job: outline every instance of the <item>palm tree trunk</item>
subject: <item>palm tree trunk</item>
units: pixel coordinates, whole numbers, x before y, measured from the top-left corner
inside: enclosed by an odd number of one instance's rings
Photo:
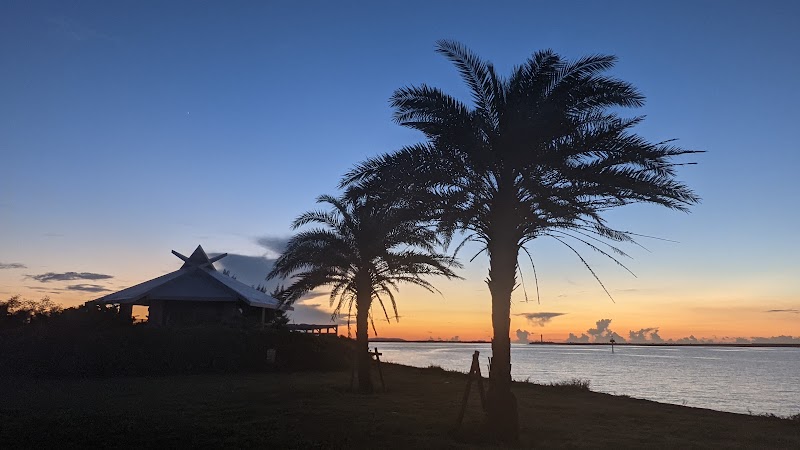
[[[501,441],[512,443],[518,441],[518,415],[516,398],[511,390],[510,327],[510,301],[516,282],[516,274],[518,249],[513,226],[499,226],[494,229],[499,230],[488,243],[490,262],[489,278],[487,282],[492,298],[492,321],[493,325],[492,358],[489,389],[487,393],[487,413],[490,428]]]
[[[368,327],[369,310],[371,305],[371,285],[367,282],[360,282],[358,288],[358,292],[356,301],[357,317],[356,323],[357,327],[356,334],[356,366],[357,370],[359,391],[363,393],[371,393],[373,390],[370,372],[370,368],[371,358],[369,354]]]

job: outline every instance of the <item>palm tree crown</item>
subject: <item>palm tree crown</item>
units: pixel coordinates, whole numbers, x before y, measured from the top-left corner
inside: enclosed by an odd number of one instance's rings
[[[524,64],[516,67],[508,78],[499,77],[492,66],[456,42],[439,41],[436,50],[454,63],[472,93],[471,106],[427,84],[397,89],[391,100],[397,123],[423,132],[427,141],[362,162],[344,176],[342,183],[353,191],[371,195],[401,185],[429,207],[430,218],[436,218],[440,230],[447,239],[458,231],[466,233],[468,240],[480,242],[490,258],[489,287],[492,295],[494,335],[493,344],[492,387],[506,399],[500,410],[511,409],[510,379],[509,302],[516,283],[517,257],[528,241],[548,235],[571,248],[591,272],[591,268],[567,239],[573,239],[619,262],[610,253],[625,254],[607,241],[632,241],[636,235],[610,228],[601,215],[605,210],[635,202],[651,203],[682,211],[700,200],[687,186],[675,180],[675,157],[693,152],[666,143],[651,143],[630,131],[643,117],[621,118],[613,109],[642,106],[644,98],[632,85],[603,74],[615,64],[614,56],[593,55],[570,62],[549,50],[534,53]],[[513,435],[514,419],[493,421],[507,430],[500,435]]]
[[[368,321],[374,322],[371,310],[372,302],[378,302],[387,321],[399,318],[394,293],[400,284],[405,283],[421,286],[429,291],[437,292],[436,288],[424,278],[431,275],[458,278],[451,268],[460,266],[453,258],[436,252],[434,247],[438,244],[437,233],[420,223],[414,210],[400,202],[380,203],[370,198],[320,196],[317,202],[332,205],[330,211],[313,211],[302,214],[293,223],[294,229],[309,224],[317,224],[322,226],[298,232],[289,242],[285,251],[276,262],[267,278],[291,278],[292,284],[275,292],[284,303],[291,303],[318,287],[326,286],[331,288],[330,301],[334,308],[333,317],[347,311],[349,333],[352,308],[356,306],[357,364],[359,371],[359,386],[362,391],[370,391],[368,344]]]
[[[467,232],[469,240],[481,242],[488,251],[497,220],[513,224],[512,236],[520,249],[534,237],[549,236],[569,246],[563,238],[573,238],[619,262],[592,242],[598,237],[619,241],[632,241],[635,235],[609,228],[600,213],[608,209],[635,202],[652,203],[683,211],[700,199],[686,186],[674,179],[674,157],[698,151],[677,148],[668,142],[652,143],[629,131],[644,118],[622,118],[608,108],[642,106],[644,98],[631,84],[601,75],[613,66],[616,57],[596,55],[569,62],[549,50],[537,52],[526,63],[515,68],[508,79],[499,78],[491,64],[483,61],[463,46],[452,41],[439,41],[437,51],[455,63],[472,94],[473,108],[440,90],[426,85],[397,89],[391,100],[397,123],[423,132],[428,141],[362,162],[344,176],[342,186],[351,187],[353,192],[377,192],[389,186],[403,185],[429,205],[446,237],[457,231]],[[611,246],[612,253],[625,255],[619,248]]]
[[[424,276],[438,275],[450,278],[457,277],[451,268],[460,266],[453,258],[437,253],[434,248],[438,241],[436,232],[417,223],[413,211],[392,205],[380,205],[364,199],[357,200],[339,199],[323,194],[316,202],[330,204],[334,208],[329,211],[310,211],[299,216],[292,224],[295,229],[308,224],[319,224],[324,226],[300,232],[291,238],[284,253],[278,259],[267,279],[278,277],[294,279],[293,284],[279,292],[282,301],[291,303],[318,287],[329,285],[331,306],[335,304],[333,315],[337,316],[344,310],[351,311],[359,291],[358,283],[363,277],[370,282],[370,299],[378,302],[386,319],[391,319],[385,300],[391,307],[393,318],[398,318],[397,306],[393,293],[401,282],[420,286],[432,292],[439,292]]]

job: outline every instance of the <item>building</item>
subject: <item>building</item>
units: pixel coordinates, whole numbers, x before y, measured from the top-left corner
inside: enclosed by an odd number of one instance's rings
[[[281,308],[278,301],[270,295],[217,271],[213,263],[228,255],[223,254],[210,259],[199,244],[189,258],[173,250],[173,254],[185,262],[180,269],[153,279],[94,300],[88,303],[118,305],[121,315],[131,317],[134,305],[146,306],[148,310],[148,323],[157,326],[176,326],[203,323],[233,323],[244,317],[256,317],[263,324],[267,314],[273,314],[276,309],[291,310],[291,307]]]

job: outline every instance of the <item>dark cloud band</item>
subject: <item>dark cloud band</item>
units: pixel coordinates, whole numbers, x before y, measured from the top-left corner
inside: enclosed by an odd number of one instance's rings
[[[66,290],[74,291],[93,292],[93,293],[110,291],[111,290],[102,286],[94,284],[78,284],[76,285],[70,285],[66,287]]]
[[[0,270],[3,269],[22,269],[27,268],[27,266],[23,264],[19,263],[0,263]]]
[[[518,316],[524,317],[530,322],[539,326],[543,326],[554,318],[565,315],[567,313],[549,312],[541,312],[537,313],[525,313],[515,314]]]
[[[30,278],[40,282],[61,281],[90,280],[100,280],[113,278],[113,276],[104,274],[84,272],[69,272],[59,273],[49,272],[44,274],[34,275],[28,275],[28,278]]]

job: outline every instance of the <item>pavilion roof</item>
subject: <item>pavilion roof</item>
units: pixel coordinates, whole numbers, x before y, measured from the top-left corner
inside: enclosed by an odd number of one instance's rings
[[[224,254],[210,258],[199,244],[189,258],[173,250],[173,254],[185,262],[181,268],[175,271],[94,300],[95,303],[108,304],[148,304],[153,300],[188,301],[215,301],[229,302],[242,301],[251,306],[272,309],[279,309],[279,302],[274,297],[217,271],[212,263],[228,255]]]

